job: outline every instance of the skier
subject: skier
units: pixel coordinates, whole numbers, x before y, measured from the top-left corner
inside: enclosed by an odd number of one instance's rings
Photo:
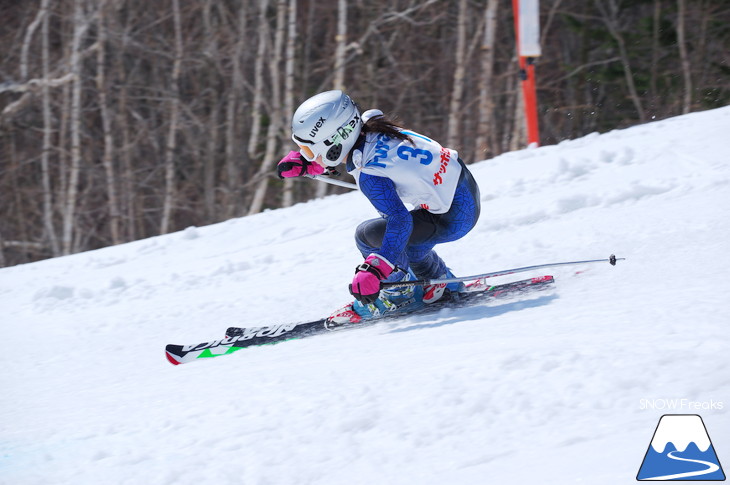
[[[352,323],[407,307],[432,303],[442,298],[447,292],[460,290],[460,284],[380,288],[383,282],[453,277],[451,271],[433,249],[435,245],[460,239],[474,227],[480,214],[480,198],[477,184],[457,152],[423,135],[404,129],[375,109],[368,110],[361,115],[357,106],[348,95],[338,90],[322,92],[305,101],[295,112],[292,121],[292,138],[300,151],[292,151],[279,162],[277,169],[279,178],[321,174],[343,163],[356,181],[359,188],[382,216],[360,223],[355,234],[356,244],[365,259],[357,268],[349,290],[356,300],[332,314],[327,325],[335,326]],[[405,207],[405,202],[416,208],[410,211]]]

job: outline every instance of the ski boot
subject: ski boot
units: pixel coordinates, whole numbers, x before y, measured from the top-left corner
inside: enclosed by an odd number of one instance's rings
[[[457,282],[455,283],[445,283],[426,285],[423,288],[423,302],[426,304],[430,304],[445,298],[449,298],[452,294],[462,292],[466,289],[463,283]],[[436,279],[454,278],[456,276],[447,268],[446,272]]]
[[[325,322],[325,327],[330,330],[336,329],[349,324],[356,324],[368,320],[378,318],[391,313],[411,311],[415,310],[422,305],[423,289],[419,286],[407,286],[403,287],[394,287],[381,290],[379,296],[375,302],[370,304],[364,304],[357,300],[352,302],[333,313]],[[394,281],[410,281],[416,279],[411,271],[400,276]]]

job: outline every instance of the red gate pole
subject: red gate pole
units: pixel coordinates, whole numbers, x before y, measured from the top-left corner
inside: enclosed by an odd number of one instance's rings
[[[536,89],[535,66],[532,58],[522,58],[526,60],[526,72],[527,78],[523,82],[523,91],[525,98],[525,103],[528,139],[529,144],[539,146],[539,134],[538,123],[537,102]]]
[[[521,83],[523,95],[528,139],[528,145],[534,145],[539,146],[539,133],[537,111],[537,102],[535,72],[535,66],[532,57],[523,56],[520,47],[520,23],[519,0],[513,0],[513,5],[516,45],[519,62]]]

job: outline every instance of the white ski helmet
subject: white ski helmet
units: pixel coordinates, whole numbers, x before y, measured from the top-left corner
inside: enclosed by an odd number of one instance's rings
[[[292,140],[299,146],[301,154],[309,161],[313,161],[320,155],[327,166],[334,167],[343,162],[355,143],[361,131],[362,122],[358,108],[349,96],[338,90],[332,90],[315,95],[301,104],[294,114],[292,120]]]

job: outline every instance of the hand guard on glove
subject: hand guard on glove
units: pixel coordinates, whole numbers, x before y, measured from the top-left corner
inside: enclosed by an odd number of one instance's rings
[[[317,163],[308,161],[297,151],[292,151],[280,161],[277,166],[277,173],[280,178],[285,178],[298,177],[306,175],[320,175],[324,172],[324,168]]]
[[[381,290],[382,280],[386,279],[393,271],[396,268],[391,263],[377,254],[373,253],[368,256],[363,263],[356,268],[356,273],[351,285],[349,286],[350,292],[357,300],[364,304],[369,304],[374,303],[377,299]]]

